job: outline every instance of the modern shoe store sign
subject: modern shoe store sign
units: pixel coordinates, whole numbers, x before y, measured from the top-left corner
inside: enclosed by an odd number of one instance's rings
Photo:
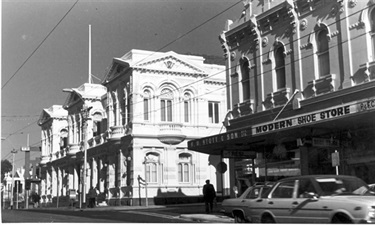
[[[292,117],[280,120],[274,121],[271,123],[267,123],[256,125],[252,127],[252,134],[256,135],[283,129],[286,128],[294,127],[307,124],[312,124],[317,122],[321,122],[339,118],[345,116],[353,114],[360,112],[374,110],[375,108],[375,99],[370,99],[368,100],[346,104],[325,109],[306,114],[303,114],[297,117]]]

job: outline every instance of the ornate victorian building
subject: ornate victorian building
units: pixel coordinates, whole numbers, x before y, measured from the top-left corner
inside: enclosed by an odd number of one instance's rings
[[[201,200],[202,188],[206,179],[210,179],[218,191],[224,194],[229,192],[229,173],[217,173],[217,167],[222,158],[187,150],[187,141],[202,137],[225,132],[222,122],[226,113],[226,99],[225,66],[205,64],[203,57],[177,54],[173,52],[162,53],[138,50],[132,50],[120,58],[114,58],[106,74],[102,85],[87,83],[76,89],[65,89],[70,94],[64,105],[65,113],[65,125],[49,124],[41,120],[43,131],[57,128],[55,133],[48,133],[44,136],[42,170],[45,188],[41,195],[49,196],[53,205],[59,198],[60,204],[67,201],[75,192],[88,193],[89,188],[96,188],[100,193],[98,197],[99,204],[119,205],[162,204],[181,202],[197,202]],[[77,199],[81,199],[85,204],[86,198],[77,194]]]
[[[369,175],[375,171],[374,112],[375,106],[374,57],[375,6],[372,0],[365,1],[345,0],[334,1],[320,0],[269,0],[263,1],[244,1],[244,9],[240,17],[234,21],[228,21],[224,32],[219,36],[227,62],[227,75],[228,113],[226,119],[227,133],[190,141],[188,145],[190,150],[212,154],[221,154],[225,150],[244,152],[249,155],[248,159],[231,159],[231,184],[239,184],[241,180],[264,181],[293,175],[335,173],[355,175],[369,182],[375,183],[374,176]]]

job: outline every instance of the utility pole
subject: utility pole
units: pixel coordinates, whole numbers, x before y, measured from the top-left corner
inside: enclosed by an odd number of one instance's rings
[[[89,116],[89,112],[92,107],[89,107],[85,104],[84,104],[82,109],[84,124],[84,128],[83,132],[84,136],[83,146],[84,150],[84,166],[82,186],[82,192],[83,196],[82,197],[83,204],[86,208],[86,193],[87,187],[86,189],[87,175],[87,139],[88,133],[87,135],[88,129],[88,120],[90,119]]]
[[[11,209],[13,209],[13,204],[14,198],[13,200],[14,192],[14,167],[15,155],[17,152],[18,151],[14,149],[10,152],[13,154],[12,167],[12,178],[11,193],[11,199],[10,206],[11,204]]]

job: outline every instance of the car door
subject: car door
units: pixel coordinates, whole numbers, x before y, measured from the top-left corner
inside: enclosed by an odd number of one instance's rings
[[[254,200],[255,199],[258,197],[261,191],[261,187],[254,187],[246,194],[245,198],[241,201],[241,207],[245,215],[247,215],[247,212],[249,207]]]
[[[293,202],[296,200],[293,198],[294,194],[296,180],[287,180],[286,181],[282,181],[275,187],[266,200],[266,206],[268,210],[273,216],[276,223],[293,223],[297,221],[292,216],[292,212]]]
[[[310,178],[302,178],[297,180],[296,181],[296,195],[292,202],[290,216],[295,222],[300,223],[328,223],[328,212],[324,206],[325,199],[318,197],[316,188]]]

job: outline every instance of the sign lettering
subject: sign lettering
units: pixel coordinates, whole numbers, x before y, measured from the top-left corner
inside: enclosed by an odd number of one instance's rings
[[[375,99],[368,99],[360,101],[348,103],[344,105],[337,106],[321,110],[306,114],[300,115],[296,117],[292,117],[270,122],[266,123],[258,124],[251,127],[248,127],[238,131],[230,131],[226,133],[190,141],[188,143],[188,147],[193,149],[197,147],[209,145],[213,144],[217,144],[231,140],[250,137],[284,129],[308,124],[312,124],[319,121],[335,119],[341,117],[360,112],[364,111],[375,110]],[[320,140],[322,142],[319,144],[327,145],[327,143]],[[330,143],[330,145],[335,145],[334,143]]]

